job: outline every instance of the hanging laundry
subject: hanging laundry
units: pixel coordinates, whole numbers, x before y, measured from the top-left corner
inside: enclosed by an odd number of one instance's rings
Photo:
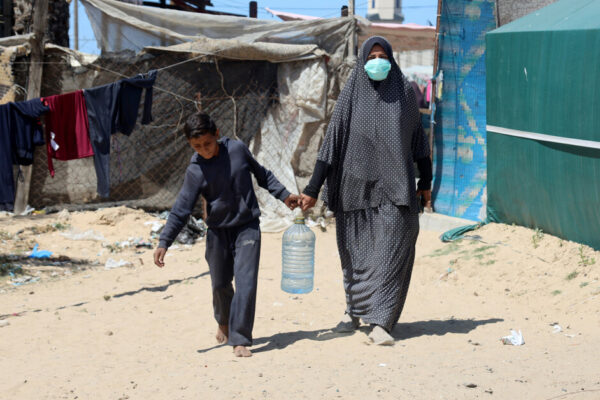
[[[121,82],[117,82],[98,87],[84,90],[84,94],[88,115],[90,140],[94,153],[94,162],[97,179],[97,192],[102,197],[109,197],[110,177],[109,172],[111,135],[116,132],[116,118],[118,94],[121,86]]]
[[[426,92],[426,100],[429,104],[431,102],[432,92],[432,81],[430,80],[427,81]]]
[[[94,161],[97,178],[97,193],[103,197],[108,197],[110,193],[110,136],[118,131],[129,136],[135,127],[138,115],[142,92],[145,88],[144,108],[141,123],[146,125],[153,120],[151,115],[153,87],[158,72],[154,70],[147,74],[101,86],[83,90],[88,114],[90,138],[94,153]]]
[[[87,110],[82,90],[75,92],[43,98],[48,103],[50,110],[45,119],[46,131],[46,142],[48,158],[48,167],[52,177],[55,173],[52,158],[65,161],[93,156],[94,154],[90,141],[89,134],[89,128]]]
[[[139,107],[141,99],[142,91],[146,90],[145,95],[143,113],[141,123],[146,125],[152,121],[151,109],[152,105],[153,87],[157,74],[157,70],[153,70],[144,75],[141,74],[133,78],[121,80],[121,89],[119,93],[119,97],[120,103],[118,108],[117,121],[116,127],[117,131],[129,136],[135,127]]]
[[[42,125],[39,117],[49,111],[49,107],[40,98],[31,100],[11,103],[12,110],[11,129],[15,139],[15,155],[16,159],[12,159],[14,164],[23,165],[29,165],[33,164],[34,147],[45,144]]]
[[[50,109],[39,99],[35,99],[27,101],[0,105],[0,210],[12,211],[14,206],[15,191],[13,171],[13,164],[22,165],[32,165],[34,146],[44,144],[39,117]]]

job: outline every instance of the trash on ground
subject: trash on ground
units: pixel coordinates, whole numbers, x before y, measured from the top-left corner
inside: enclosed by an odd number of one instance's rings
[[[31,205],[27,205],[25,209],[20,215],[23,216],[27,216],[32,214],[35,210],[36,209],[30,206]]]
[[[562,332],[562,327],[560,325],[556,324],[552,325],[553,329],[552,333],[558,333]]]
[[[187,223],[178,235],[175,240],[177,242],[181,244],[187,245],[191,245],[195,244],[196,240],[205,236],[207,228],[204,222],[200,219],[196,219],[192,216],[190,216]]]
[[[191,245],[195,244],[196,240],[205,236],[207,228],[203,220],[194,218],[193,216],[190,216],[186,224],[174,241],[183,244],[187,244]],[[157,239],[160,235],[160,233],[166,224],[161,221],[150,221],[145,223],[145,225],[152,225],[151,230],[151,239]],[[160,219],[164,220],[168,219],[169,211],[165,211],[158,215]]]
[[[507,336],[501,338],[502,343],[506,345],[510,345],[519,346],[525,344],[522,334],[520,330],[518,332],[514,330],[511,330],[511,335]]]
[[[326,228],[328,224],[328,221],[324,218],[323,217],[319,217],[315,220],[309,217],[306,222],[306,225],[312,228],[317,226],[324,232],[326,232]]]
[[[450,274],[454,272],[454,269],[450,267],[448,267],[446,271],[442,274],[440,276],[438,279],[440,280],[444,280],[448,278]]]
[[[88,240],[101,241],[105,240],[104,236],[100,233],[93,230],[89,230],[82,232],[75,230],[71,230],[66,232],[62,232],[61,235],[66,238],[72,240]]]
[[[35,277],[27,275],[17,278],[11,272],[11,280],[7,282],[15,286],[19,286],[27,284],[34,283],[40,280],[40,277]]]
[[[4,327],[10,325],[9,321],[5,320],[0,320],[0,327]]]
[[[104,242],[102,246],[109,249],[112,252],[118,252],[123,249],[132,247],[139,248],[146,248],[153,249],[152,243],[148,241],[144,241],[144,239],[140,237],[136,238],[131,237],[126,240],[122,241],[118,241],[111,244],[105,243]]]
[[[38,244],[35,244],[34,247],[29,256],[31,258],[47,258],[51,257],[53,253],[51,251],[45,250],[38,250]]]
[[[155,220],[153,221],[149,221],[144,223],[144,225],[151,225],[151,232],[153,233],[157,233],[162,230],[163,227],[165,223],[163,221],[159,221]]]
[[[131,262],[121,259],[117,261],[111,258],[110,258],[106,261],[105,266],[105,270],[107,270],[124,267],[125,266],[134,266]]]

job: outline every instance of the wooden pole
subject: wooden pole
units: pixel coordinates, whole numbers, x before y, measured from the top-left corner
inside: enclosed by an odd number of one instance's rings
[[[27,100],[38,98],[41,94],[42,74],[43,70],[44,50],[44,41],[47,24],[48,4],[48,0],[37,0],[34,10],[34,33],[30,41],[31,50],[30,51],[30,64],[27,91]],[[18,215],[25,211],[29,198],[32,170],[32,165],[28,166],[21,166],[24,179],[22,183],[18,179],[14,211]]]
[[[430,149],[430,157],[433,164],[433,141],[435,129],[435,115],[436,111],[435,105],[436,83],[437,78],[432,80],[431,90],[432,90],[430,101],[430,135],[429,139]],[[434,61],[433,72],[435,77],[437,75],[439,58],[438,56],[439,50],[439,33],[441,16],[442,8],[442,0],[438,0],[437,11],[436,29],[435,40]],[[433,195],[431,199],[425,206],[433,212],[433,204],[434,200]]]
[[[252,18],[257,18],[258,10],[258,8],[257,1],[250,1],[249,6],[249,17]]]
[[[356,42],[357,42],[356,38],[356,34],[354,31],[350,39],[350,52],[348,52],[352,55],[356,55]],[[348,15],[354,18],[355,12],[355,0],[349,0],[348,9]]]
[[[434,58],[433,73],[435,77],[438,70],[439,55],[438,57],[439,49],[439,33],[441,16],[442,8],[442,0],[438,0],[436,26],[435,43]],[[431,110],[430,119],[430,146],[431,158],[433,161],[433,144],[434,130],[435,126],[434,121],[435,115],[434,111],[436,88],[436,79],[432,80],[431,90],[432,90],[430,101],[430,112]]]
[[[78,14],[78,1],[80,0],[74,0],[74,48],[75,50],[79,50],[79,33]]]

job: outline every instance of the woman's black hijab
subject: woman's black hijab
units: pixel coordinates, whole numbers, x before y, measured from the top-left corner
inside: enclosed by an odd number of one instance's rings
[[[419,111],[413,90],[395,62],[390,44],[382,37],[374,36],[364,42],[355,66],[336,103],[318,159],[330,165],[324,194],[327,205],[332,211],[347,211],[377,207],[384,203],[390,203],[409,206],[413,212],[418,212],[415,190],[415,181],[413,161],[429,155],[428,144],[421,127]],[[364,69],[370,51],[377,43],[383,48],[391,64],[391,69],[386,79],[375,82],[369,78]]]

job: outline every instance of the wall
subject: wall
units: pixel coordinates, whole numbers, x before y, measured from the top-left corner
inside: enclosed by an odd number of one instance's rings
[[[499,17],[499,26],[504,25],[544,7],[557,1],[558,0],[497,0],[497,9]]]

